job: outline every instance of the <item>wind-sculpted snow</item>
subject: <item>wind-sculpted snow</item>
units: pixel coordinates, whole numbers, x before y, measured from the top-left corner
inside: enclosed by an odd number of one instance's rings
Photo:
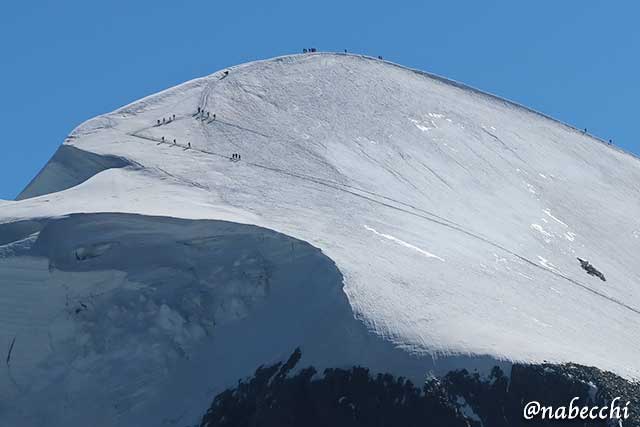
[[[610,370],[628,378],[640,378],[640,306],[638,254],[640,250],[640,164],[636,158],[568,126],[517,105],[449,81],[371,58],[338,54],[311,54],[284,57],[237,66],[162,92],[85,123],[72,132],[60,152],[73,153],[73,162],[53,158],[22,195],[28,199],[0,204],[0,274],[4,306],[24,300],[29,304],[4,313],[0,334],[8,346],[16,336],[10,371],[1,388],[12,408],[37,396],[42,401],[68,390],[68,412],[53,404],[37,413],[89,417],[77,408],[90,402],[114,405],[106,418],[119,417],[118,425],[141,425],[142,414],[156,413],[156,420],[195,421],[212,396],[263,364],[280,361],[300,346],[308,365],[320,367],[359,366],[410,377],[418,384],[428,372],[443,373],[454,367],[490,368],[497,362],[575,362]],[[179,286],[196,277],[200,287],[210,287],[209,273],[201,274],[200,259],[229,265],[223,246],[235,254],[261,247],[255,239],[236,241],[231,230],[248,228],[276,236],[281,245],[261,254],[287,274],[279,291],[261,294],[235,316],[233,297],[226,301],[221,322],[212,306],[191,324],[190,287]],[[49,336],[56,325],[46,313],[66,310],[66,296],[82,292],[106,293],[95,312],[78,305],[67,316],[93,316],[89,332],[75,333],[52,345]],[[150,332],[146,311],[149,288],[154,289],[158,336]],[[590,262],[607,277],[605,282],[584,272],[577,257]],[[224,276],[214,283],[228,283],[235,298],[247,283]],[[219,242],[206,238],[223,220],[227,236]],[[292,261],[285,250],[291,242],[303,249]],[[89,327],[74,317],[64,329]],[[95,386],[114,374],[113,388]],[[240,263],[239,270],[254,272],[254,264]],[[23,335],[32,335],[32,347],[23,347]],[[190,404],[169,405],[179,395]],[[313,254],[315,268],[300,253]],[[55,298],[44,290],[61,289]],[[215,323],[208,331],[205,318]]]
[[[17,200],[20,200],[70,188],[79,184],[85,181],[98,173],[111,168],[119,168],[131,165],[121,157],[109,156],[102,156],[83,151],[71,145],[62,145],[57,151],[47,165],[22,192],[18,195]]]

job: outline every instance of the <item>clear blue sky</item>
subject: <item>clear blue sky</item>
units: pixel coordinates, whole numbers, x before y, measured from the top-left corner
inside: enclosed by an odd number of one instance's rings
[[[328,0],[314,2],[292,1],[121,1],[47,1],[35,0],[27,2],[4,2],[0,19],[0,108],[2,127],[0,166],[0,199],[12,199],[28,183],[75,126],[87,119],[176,84],[238,63],[301,51],[303,47],[314,46],[322,50],[343,50],[379,56],[402,64],[440,74],[530,106],[607,139],[634,153],[640,153],[636,126],[640,93],[640,2],[566,1],[417,1],[395,2]]]

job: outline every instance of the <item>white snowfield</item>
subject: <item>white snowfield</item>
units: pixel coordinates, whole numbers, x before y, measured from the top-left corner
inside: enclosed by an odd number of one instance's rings
[[[348,367],[357,364],[422,381],[429,373],[442,374],[453,368],[484,369],[513,362],[576,362],[612,371],[628,378],[640,378],[640,160],[575,129],[517,105],[454,82],[369,57],[322,53],[288,56],[236,66],[153,95],[80,125],[17,200],[0,203],[0,343],[3,347],[0,381],[0,419],[14,426],[184,426],[196,423],[216,394],[252,373],[260,365],[283,360],[298,346],[304,351],[301,366]],[[607,277],[606,283],[582,270],[577,257],[588,260]],[[157,127],[157,120],[174,116],[175,120]]]

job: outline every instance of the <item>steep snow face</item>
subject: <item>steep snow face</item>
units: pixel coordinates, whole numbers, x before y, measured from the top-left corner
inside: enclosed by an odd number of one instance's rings
[[[101,156],[88,152],[80,150],[70,145],[62,145],[57,151],[47,165],[22,192],[18,195],[17,200],[20,200],[70,188],[85,181],[98,173],[111,168],[120,168],[131,165],[124,159],[112,156]]]
[[[211,341],[217,330],[249,318],[262,321],[242,334],[247,337],[257,333],[250,342],[269,346],[268,331],[299,342],[318,341],[315,334],[306,337],[325,316],[335,317],[345,329],[358,330],[341,288],[342,281],[335,265],[316,248],[274,232],[252,226],[218,221],[189,221],[167,218],[117,214],[81,214],[40,222],[34,234],[35,222],[4,225],[3,232],[23,233],[29,236],[2,246],[0,276],[1,340],[13,343],[1,384],[4,419],[10,425],[43,425],[51,416],[61,425],[112,425],[139,405],[160,394],[171,378],[167,371],[175,371],[181,363],[197,369],[199,376],[220,367],[214,351],[221,340]],[[228,351],[241,361],[246,345],[239,341],[223,343]],[[221,367],[239,378],[244,375],[228,363]],[[284,306],[267,306],[268,298],[277,298]],[[325,331],[322,345],[326,345],[332,334]],[[299,279],[308,273],[313,275],[302,283]],[[292,318],[298,318],[297,324],[288,326]]]
[[[370,58],[338,54],[311,54],[290,56],[238,66],[180,85],[89,121],[74,130],[58,153],[21,195],[25,200],[1,204],[0,274],[4,304],[9,307],[28,289],[46,292],[40,285],[62,270],[84,275],[79,281],[113,295],[164,276],[152,257],[132,250],[116,264],[98,264],[123,250],[125,240],[142,246],[149,235],[132,233],[114,243],[97,228],[71,221],[57,238],[48,237],[37,223],[72,213],[114,212],[145,215],[139,220],[157,230],[149,216],[227,221],[271,230],[321,250],[340,274],[324,272],[318,288],[330,293],[338,281],[347,299],[335,303],[340,315],[317,317],[289,306],[314,304],[306,292],[294,301],[268,292],[260,304],[291,316],[288,324],[304,323],[315,349],[302,352],[319,366],[365,364],[413,377],[483,360],[574,362],[597,366],[629,377],[640,378],[640,298],[637,254],[640,250],[640,163],[634,158],[572,128],[514,104],[443,79]],[[303,335],[256,328],[271,317],[248,314],[218,327],[186,358],[177,350],[175,360],[161,362],[170,388],[157,385],[135,405],[118,413],[123,423],[153,409],[158,419],[178,417],[165,406],[175,391],[194,394],[193,402],[251,372],[256,366],[290,354]],[[28,311],[18,308],[0,312],[4,341],[40,326],[38,360],[28,360],[18,336],[11,358],[52,373],[51,361],[67,350],[62,360],[77,360],[77,347],[46,346],[50,317],[40,308],[53,304],[63,311],[64,290],[56,300],[32,298]],[[167,313],[166,344],[192,335],[186,313],[178,320]],[[16,378],[2,383],[5,395],[29,396],[46,385]],[[181,275],[191,270],[182,257],[193,256],[178,245],[166,248]],[[586,274],[575,257],[586,259],[606,275],[606,282]],[[193,384],[213,356],[219,362],[200,389]],[[91,244],[74,243],[57,252],[68,235],[91,235]],[[70,387],[54,381],[52,375],[40,377],[51,391]],[[116,354],[101,354],[91,345],[87,347],[98,365]],[[135,328],[116,337],[123,342],[147,333]],[[300,287],[314,272],[305,275],[303,262],[295,272]],[[121,384],[130,394],[145,388],[134,381]],[[243,339],[247,330],[261,330],[261,340]],[[107,315],[115,300],[101,301],[100,313]],[[180,304],[167,296],[165,305],[174,313]],[[182,239],[174,227],[164,239]],[[133,266],[145,272],[143,280],[131,273]],[[240,153],[241,161],[231,161],[233,153]],[[110,402],[111,397],[102,394],[98,401]],[[226,237],[223,244],[235,246],[234,240]]]

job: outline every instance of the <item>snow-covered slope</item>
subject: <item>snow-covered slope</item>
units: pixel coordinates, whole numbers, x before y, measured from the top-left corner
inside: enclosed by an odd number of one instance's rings
[[[0,341],[12,350],[0,381],[0,413],[25,426],[53,419],[60,425],[149,425],[194,423],[214,394],[265,363],[281,360],[301,345],[306,363],[321,367],[360,365],[417,379],[457,367],[486,367],[512,361],[569,361],[601,367],[631,378],[640,378],[640,269],[636,259],[640,249],[640,161],[570,127],[522,107],[453,82],[368,57],[325,53],[289,56],[237,66],[153,95],[80,125],[15,202],[0,204]],[[575,257],[587,259],[606,275],[607,282],[586,274]],[[241,161],[230,161],[233,153],[241,154]]]

